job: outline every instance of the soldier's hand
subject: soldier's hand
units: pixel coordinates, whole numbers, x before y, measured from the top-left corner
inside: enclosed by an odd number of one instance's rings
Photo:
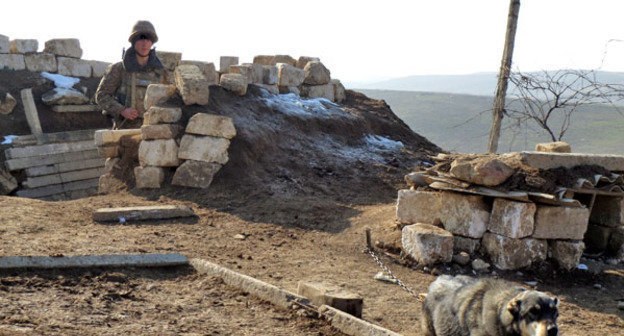
[[[137,110],[133,108],[125,108],[121,113],[121,114],[125,119],[132,120],[136,119],[139,115]]]

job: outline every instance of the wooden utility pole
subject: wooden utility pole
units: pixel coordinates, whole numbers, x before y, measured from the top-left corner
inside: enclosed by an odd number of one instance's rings
[[[510,3],[503,55],[495,95],[493,111],[493,119],[487,149],[488,153],[496,153],[498,149],[498,145],[505,104],[505,99],[512,60],[515,37],[520,4],[520,0],[510,0]]]

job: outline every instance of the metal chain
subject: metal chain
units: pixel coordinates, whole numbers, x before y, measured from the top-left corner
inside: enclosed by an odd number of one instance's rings
[[[406,291],[413,296],[414,296],[418,297],[414,291],[392,273],[389,268],[385,266],[379,257],[378,257],[376,252],[371,248],[365,248],[364,252],[369,254],[374,259],[384,272],[390,276],[396,283],[397,284]],[[418,299],[416,300],[421,301],[419,297]]]

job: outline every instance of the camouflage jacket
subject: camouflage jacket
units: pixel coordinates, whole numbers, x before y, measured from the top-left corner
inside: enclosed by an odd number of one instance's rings
[[[130,124],[140,127],[142,123],[143,114],[145,113],[144,102],[144,98],[148,84],[169,84],[169,78],[168,73],[156,55],[154,50],[150,51],[148,62],[145,66],[141,67],[136,58],[134,49],[130,48],[124,54],[123,61],[113,64],[109,66],[106,73],[102,78],[95,95],[95,101],[102,108],[103,113],[113,118],[117,124],[124,119],[120,114],[126,108],[135,106],[139,113],[139,119],[125,122],[126,129]],[[136,85],[135,89],[136,97],[132,97],[132,79],[134,75]]]

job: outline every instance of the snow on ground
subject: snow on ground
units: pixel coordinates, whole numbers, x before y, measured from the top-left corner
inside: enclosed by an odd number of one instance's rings
[[[274,95],[263,89],[263,97],[260,98],[266,105],[285,114],[303,116],[313,116],[318,117],[334,115],[340,115],[349,116],[340,107],[340,106],[324,98],[310,98],[308,99],[302,98],[292,93],[288,94],[284,94]]]
[[[4,136],[4,139],[0,144],[5,145],[11,144],[12,143],[14,139],[18,137],[17,135],[8,135]]]
[[[80,79],[73,77],[66,76],[59,74],[53,74],[46,72],[42,72],[41,75],[45,78],[50,80],[54,82],[56,87],[61,88],[65,88],[69,89],[73,87],[73,85],[74,85],[80,81]]]
[[[339,142],[328,136],[316,142],[317,148],[326,152],[343,160],[351,162],[360,161],[364,162],[383,163],[387,161],[385,157],[396,154],[405,146],[399,141],[395,141],[379,135],[367,135],[361,138],[361,145],[357,146],[349,146]]]

